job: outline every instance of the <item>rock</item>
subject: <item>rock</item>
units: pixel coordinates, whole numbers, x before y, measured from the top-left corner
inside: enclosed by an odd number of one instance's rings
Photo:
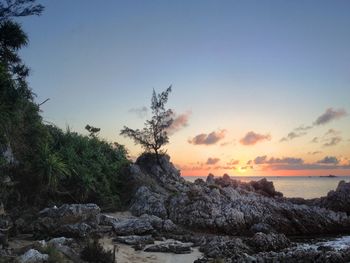
[[[133,235],[129,236],[119,236],[113,239],[113,241],[119,242],[122,243],[129,245],[134,245],[141,244],[145,245],[146,244],[153,244],[154,242],[154,238],[150,235],[142,236]]]
[[[251,226],[250,230],[252,233],[256,233],[261,232],[267,234],[274,232],[275,232],[273,228],[269,225],[265,223],[258,223]]]
[[[113,225],[113,228],[116,234],[119,235],[125,236],[130,235],[145,235],[153,232],[154,229],[149,221],[137,218],[130,218],[132,219],[127,219],[117,223]]]
[[[262,194],[270,197],[274,197],[277,196],[282,197],[283,195],[282,193],[275,191],[275,189],[273,183],[269,181],[268,182],[266,178],[264,178],[258,181],[253,181],[250,183],[254,188],[257,191]]]
[[[259,252],[262,251],[277,251],[286,248],[290,246],[290,242],[288,238],[283,234],[265,234],[260,232],[255,234],[249,243],[255,250]]]
[[[214,175],[210,173],[207,177],[206,179],[206,183],[209,184],[215,184]]]
[[[168,156],[161,157],[162,165],[158,165],[156,161],[152,156],[147,155],[139,158],[133,169],[133,178],[142,178],[142,183],[148,186],[139,187],[134,197],[130,208],[133,214],[139,216],[145,213],[156,216],[164,220],[169,219],[177,226],[196,231],[207,231],[212,233],[234,235],[244,235],[259,232],[272,233],[276,232],[291,235],[337,234],[350,231],[350,218],[344,213],[331,211],[330,209],[321,208],[315,205],[301,204],[294,204],[285,198],[281,198],[280,194],[275,191],[273,184],[265,179],[255,182],[246,183],[235,180],[226,175],[216,178],[210,174],[205,183],[199,181],[195,184],[184,181],[170,162]],[[338,192],[345,192],[345,185],[340,185]],[[153,228],[159,229],[159,227],[152,223]],[[147,179],[152,182],[152,184],[147,184]]]
[[[47,243],[47,244],[52,245],[55,247],[61,246],[63,245],[67,245],[71,244],[74,240],[71,238],[61,237],[57,237],[59,238],[54,238],[49,240]]]
[[[218,258],[228,258],[236,260],[242,258],[245,254],[249,254],[253,252],[251,248],[244,243],[240,238],[236,238],[221,236],[214,236],[216,237],[209,238],[205,244],[200,247],[200,251],[204,253],[206,257],[215,259]]]
[[[335,251],[327,251],[308,249],[297,249],[293,248],[279,252],[261,252],[254,255],[258,260],[258,262],[283,262],[298,263],[303,262],[322,263],[326,262],[327,263],[345,263],[350,261],[350,249],[341,250]],[[244,260],[240,262],[245,262]]]
[[[34,226],[36,233],[46,236],[55,236],[78,237],[87,237],[93,230],[97,229],[100,217],[100,209],[97,205],[93,204],[74,204],[70,205],[66,204],[58,208],[47,208],[39,212],[39,217]]]
[[[39,212],[39,217],[45,217],[54,218],[58,224],[71,224],[84,222],[92,224],[98,225],[99,221],[100,208],[95,204],[65,204],[57,208],[55,207],[51,208],[47,208]]]
[[[103,214],[101,214],[99,219],[100,223],[100,225],[110,226],[114,226],[112,225],[116,224],[122,220],[115,218],[115,217]]]
[[[49,256],[46,254],[42,254],[38,251],[34,249],[30,249],[24,254],[20,257],[19,258],[19,262],[22,263],[38,263],[45,262],[48,260]]]
[[[185,254],[190,253],[192,252],[191,245],[192,247],[192,243],[184,243],[176,241],[171,241],[173,242],[167,242],[151,246],[146,248],[144,251],[149,252],[161,252],[166,253]]]
[[[147,186],[141,186],[137,191],[135,195],[132,203],[130,207],[130,211],[135,215],[137,216],[141,216],[143,214],[151,214],[157,216],[161,218],[167,218],[167,211],[165,207],[165,201],[166,197],[163,195],[153,192],[146,187]]]
[[[316,205],[319,205],[326,208],[336,211],[346,212],[349,216],[350,214],[350,182],[346,183],[345,181],[340,181],[335,191],[330,191],[327,195],[327,196],[320,199],[316,201]]]

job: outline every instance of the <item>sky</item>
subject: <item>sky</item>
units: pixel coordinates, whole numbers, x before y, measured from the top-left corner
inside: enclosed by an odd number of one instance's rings
[[[172,161],[181,171],[182,175],[206,175],[210,172],[216,174],[264,176],[275,175],[350,175],[350,1],[333,1],[204,1],[137,1],[48,0],[40,1],[46,8],[42,16],[21,19],[22,24],[30,39],[28,47],[20,52],[31,69],[30,84],[37,96],[36,100],[40,102],[50,98],[42,107],[44,121],[85,134],[84,128],[86,124],[101,128],[100,137],[126,146],[131,157],[137,157],[143,150],[129,139],[118,135],[124,125],[133,128],[142,128],[145,120],[151,116],[149,108],[153,88],[160,93],[172,84],[172,89],[167,106],[175,111],[176,126],[172,127],[170,142],[165,148]]]

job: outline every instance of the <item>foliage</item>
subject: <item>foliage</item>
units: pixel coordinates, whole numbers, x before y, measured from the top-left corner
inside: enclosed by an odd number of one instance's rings
[[[86,124],[85,129],[89,132],[89,136],[93,137],[97,137],[98,133],[100,132],[100,128],[97,128],[93,126],[87,125]]]
[[[118,196],[119,190],[119,175],[124,167],[130,162],[127,159],[127,153],[124,147],[120,145],[116,146],[95,137],[84,136],[70,131],[63,132],[55,126],[48,126],[49,132],[51,137],[50,140],[51,150],[55,155],[54,159],[59,163],[60,172],[52,173],[59,182],[58,189],[69,193],[70,197],[76,202],[87,202],[92,201],[104,206],[118,207],[120,201]]]
[[[29,70],[19,55],[19,50],[27,45],[28,39],[20,24],[12,20],[15,17],[31,15],[40,15],[43,9],[41,5],[35,4],[35,0],[0,0],[0,176],[0,199],[7,207],[19,204],[24,205],[28,204],[45,206],[52,202],[56,204],[67,202],[94,202],[106,208],[117,208],[120,203],[119,197],[120,187],[119,176],[123,168],[128,164],[127,153],[124,147],[118,144],[113,144],[100,140],[97,136],[99,129],[88,125],[90,136],[84,136],[70,131],[64,132],[57,127],[45,125],[40,114],[40,106],[34,102],[34,95],[26,80]],[[9,162],[4,156],[5,151],[13,153],[13,162]],[[10,178],[11,184],[3,184],[3,178]]]
[[[113,252],[111,251],[105,251],[101,244],[100,245],[97,239],[93,241],[88,242],[87,246],[82,250],[81,255],[81,259],[87,261],[87,262],[100,263],[111,263],[115,262],[114,259]]]
[[[169,141],[167,130],[173,122],[173,113],[171,109],[165,109],[165,105],[168,99],[168,96],[171,91],[171,86],[163,92],[158,95],[153,89],[153,93],[151,103],[151,109],[153,115],[151,119],[145,122],[145,126],[142,130],[138,129],[135,130],[124,126],[120,133],[121,135],[132,138],[136,144],[139,144],[147,151],[153,150],[157,157],[157,160],[161,147],[168,143]]]
[[[68,261],[63,254],[59,251],[52,245],[50,245],[50,244],[43,248],[40,248],[39,251],[43,254],[47,254],[49,257],[47,263],[61,263],[68,262]]]

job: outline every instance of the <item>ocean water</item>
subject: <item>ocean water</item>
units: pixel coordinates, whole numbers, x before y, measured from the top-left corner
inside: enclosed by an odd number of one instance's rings
[[[338,184],[342,180],[350,183],[350,176],[325,177],[313,176],[266,176],[265,178],[269,181],[272,181],[276,190],[277,191],[282,192],[285,197],[293,197],[312,198],[316,198],[327,195],[330,190],[335,190]],[[265,177],[254,176],[232,176],[232,178],[247,182],[254,180],[255,181],[261,179]],[[184,176],[185,179],[192,182],[197,178],[201,178],[205,180],[207,176]]]

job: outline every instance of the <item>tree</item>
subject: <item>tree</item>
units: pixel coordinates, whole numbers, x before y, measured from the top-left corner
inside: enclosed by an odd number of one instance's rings
[[[97,137],[99,132],[100,132],[100,128],[94,127],[95,126],[90,126],[88,123],[85,127],[85,129],[89,132],[89,136],[95,138]]]
[[[142,130],[138,129],[134,130],[125,126],[121,131],[120,134],[126,137],[128,137],[134,140],[135,144],[139,144],[147,151],[153,151],[156,155],[157,160],[159,163],[159,154],[162,153],[161,148],[169,142],[167,130],[173,123],[173,111],[170,109],[166,109],[165,106],[168,100],[168,96],[171,91],[171,86],[158,95],[153,89],[153,91],[151,102],[151,108],[153,116],[150,120],[146,120],[145,126]]]

